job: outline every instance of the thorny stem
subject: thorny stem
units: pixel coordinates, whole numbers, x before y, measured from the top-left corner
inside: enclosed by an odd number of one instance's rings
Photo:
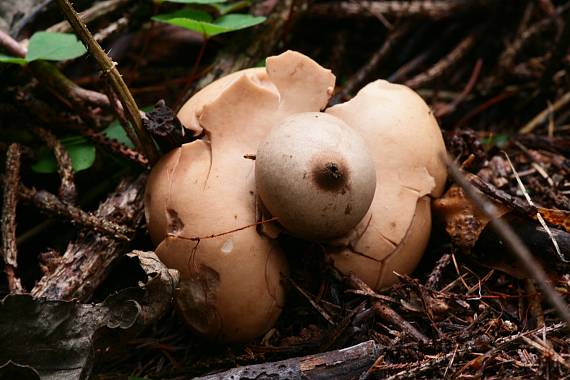
[[[449,173],[458,185],[462,187],[466,194],[480,210],[490,221],[490,225],[505,243],[505,244],[517,257],[522,264],[529,275],[533,276],[548,300],[558,313],[562,319],[566,321],[567,326],[570,330],[570,313],[568,306],[564,300],[553,288],[544,270],[532,255],[530,251],[525,245],[519,237],[505,221],[496,217],[494,207],[476,192],[474,188],[465,178],[452,160],[446,157],[442,157],[448,168]]]
[[[144,128],[137,104],[124,81],[115,64],[104,51],[99,44],[94,38],[83,22],[81,22],[77,13],[68,0],[56,0],[72,27],[79,37],[87,46],[89,51],[95,58],[105,73],[109,75],[112,86],[126,111],[127,116],[133,127],[143,149],[143,153],[147,156],[151,165],[158,160],[159,156],[158,152],[150,135]]]
[[[2,237],[2,254],[5,264],[5,272],[7,276],[10,290],[13,293],[18,293],[23,291],[22,287],[15,274],[15,269],[17,266],[16,225],[17,190],[20,179],[20,165],[21,149],[19,145],[14,143],[9,146],[6,158],[5,182],[3,192],[3,203],[1,219]]]
[[[116,140],[108,137],[101,133],[89,128],[85,128],[80,131],[84,136],[89,138],[96,143],[136,163],[144,167],[148,167],[148,160],[145,156],[133,149],[132,149]]]
[[[120,101],[118,100],[116,95],[112,87],[108,81],[104,81],[106,82],[105,86],[107,90],[106,92],[108,97],[110,101],[111,107],[119,123],[125,131],[130,140],[136,145],[137,150],[141,151],[144,149],[139,145],[139,140],[134,130],[130,128],[128,122],[122,109],[120,105]]]

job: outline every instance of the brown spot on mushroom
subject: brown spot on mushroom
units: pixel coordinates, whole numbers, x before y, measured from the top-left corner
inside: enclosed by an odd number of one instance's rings
[[[352,208],[350,204],[347,204],[346,208],[345,209],[345,215],[349,215],[352,211]]]
[[[221,320],[217,312],[216,304],[217,300],[217,292],[220,282],[220,276],[216,271],[206,265],[200,264],[190,278],[180,282],[179,286],[176,290],[176,304],[186,322],[190,326],[200,334],[205,334],[212,331],[221,331]]]
[[[184,224],[175,210],[171,208],[167,208],[167,229],[168,227],[167,233],[172,234],[176,234],[184,228]]]
[[[312,179],[319,189],[330,192],[341,192],[344,194],[349,188],[349,184],[350,172],[346,163],[342,157],[336,153],[330,152],[324,152],[314,157],[310,164]]]

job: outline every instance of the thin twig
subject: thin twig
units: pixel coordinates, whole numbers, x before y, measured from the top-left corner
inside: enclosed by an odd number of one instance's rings
[[[65,203],[72,204],[76,204],[77,193],[74,178],[72,163],[71,159],[67,151],[56,137],[56,136],[46,129],[37,127],[33,130],[45,141],[49,148],[53,150],[57,163],[58,171],[61,181],[58,196]]]
[[[128,236],[132,235],[132,229],[101,217],[86,212],[74,206],[64,203],[54,195],[44,190],[38,190],[20,185],[19,190],[19,194],[20,199],[31,202],[37,207],[52,214],[64,217],[71,222],[103,234],[109,235],[117,239],[127,241],[131,239]]]
[[[156,148],[149,134],[144,128],[138,106],[116,67],[116,64],[109,57],[94,38],[84,23],[81,22],[76,12],[68,0],[57,0],[60,7],[76,33],[87,46],[90,52],[98,62],[104,72],[108,74],[112,85],[120,100],[133,127],[143,149],[143,153],[148,159],[151,165],[156,162],[159,156]]]
[[[451,254],[447,253],[440,257],[432,271],[428,277],[428,279],[426,282],[426,287],[430,289],[435,289],[441,278],[444,269],[448,266],[451,261]]]
[[[476,33],[471,33],[466,37],[450,52],[426,71],[416,76],[405,82],[406,85],[412,88],[417,88],[443,75],[450,67],[454,65],[465,56],[465,55],[471,48],[474,45]]]
[[[519,133],[523,134],[527,134],[533,131],[537,127],[544,122],[548,120],[549,116],[563,107],[569,103],[570,103],[570,91],[566,93],[550,106],[546,108],[527,123],[524,127],[519,130]]]
[[[496,217],[496,211],[494,206],[482,198],[473,187],[465,178],[457,167],[455,163],[446,157],[441,157],[447,164],[449,172],[458,185],[462,187],[467,195],[486,217],[490,220],[490,224],[497,234],[501,237],[505,244],[517,257],[523,265],[529,275],[533,276],[538,284],[544,292],[547,299],[556,310],[562,319],[566,321],[567,324],[570,328],[570,313],[568,306],[564,300],[554,289],[550,283],[548,277],[542,268],[522,241],[505,221]]]
[[[399,328],[404,333],[421,343],[425,344],[429,344],[430,340],[410,323],[403,318],[394,310],[386,304],[386,303],[375,298],[372,304],[374,311],[384,320],[391,323]],[[351,286],[356,289],[364,291],[369,294],[374,294],[375,292],[365,283],[352,273],[347,279]]]
[[[22,58],[26,56],[26,49],[20,44],[10,36],[1,29],[0,30],[0,48],[3,48],[7,53],[12,55],[18,57]]]
[[[334,97],[333,104],[341,100],[346,98],[354,92],[354,90],[362,84],[378,66],[381,61],[391,52],[396,44],[410,29],[411,24],[404,24],[388,34],[383,44],[370,58],[366,64],[357,71],[355,75],[350,78],[343,87],[339,94]]]
[[[18,255],[16,243],[16,220],[17,192],[20,179],[20,165],[21,149],[19,145],[14,143],[9,146],[6,158],[4,190],[3,193],[3,202],[1,219],[2,241],[2,255],[5,265],[5,272],[7,275],[9,287],[12,293],[19,293],[23,291],[22,287],[19,280],[15,274],[15,268],[17,268],[17,255]]]
[[[326,310],[319,305],[313,298],[310,294],[303,289],[292,279],[288,277],[289,282],[306,298],[309,302],[320,314],[327,322],[334,326],[335,326],[335,322]]]
[[[110,82],[106,80],[105,83],[106,93],[110,101],[111,108],[115,116],[119,123],[125,131],[130,140],[134,143],[138,151],[142,151],[143,149],[137,136],[134,130],[129,126],[127,118],[126,118],[120,102],[117,98],[116,94]]]
[[[124,5],[128,4],[131,0],[107,0],[105,1],[97,2],[90,8],[78,14],[82,22],[86,24],[96,20],[105,16],[115,11]],[[72,27],[68,21],[62,21],[46,29],[47,31],[52,32],[57,32],[66,33],[71,31]]]
[[[143,155],[137,151],[125,145],[114,139],[108,137],[101,133],[89,128],[85,128],[80,130],[83,135],[89,138],[97,144],[114,152],[129,160],[130,160],[143,167],[148,167],[149,162],[147,158]]]
[[[474,66],[472,73],[468,82],[463,90],[451,103],[443,105],[443,106],[436,108],[434,112],[436,117],[440,118],[454,111],[457,106],[467,97],[474,87],[476,83],[481,70],[484,61],[480,58],[478,58]]]

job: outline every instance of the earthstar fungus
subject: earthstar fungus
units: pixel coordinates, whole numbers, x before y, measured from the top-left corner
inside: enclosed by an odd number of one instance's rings
[[[167,266],[180,270],[181,280],[176,299],[183,318],[197,332],[211,339],[231,342],[246,341],[261,335],[273,326],[283,306],[285,293],[281,278],[288,269],[279,240],[258,231],[257,226],[275,224],[267,219],[276,217],[282,231],[298,237],[321,241],[326,248],[326,254],[342,273],[354,272],[376,290],[395,281],[392,271],[409,274],[417,265],[429,238],[431,223],[430,199],[442,193],[447,171],[438,158],[445,150],[437,122],[423,100],[408,88],[383,81],[371,82],[350,101],[322,111],[333,92],[335,76],[301,53],[289,51],[266,60],[266,67],[243,70],[219,79],[193,96],[180,110],[178,117],[189,132],[203,137],[169,152],[154,166],[148,181],[145,197],[145,214],[151,238],[157,246],[156,253]],[[245,158],[255,152],[258,161]],[[264,210],[263,220],[259,219],[259,210]]]

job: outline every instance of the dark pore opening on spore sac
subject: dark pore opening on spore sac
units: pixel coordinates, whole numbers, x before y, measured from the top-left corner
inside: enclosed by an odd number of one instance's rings
[[[312,160],[311,167],[312,178],[319,189],[331,192],[340,192],[344,193],[348,187],[350,173],[344,160],[340,155],[333,153],[319,155]]]

